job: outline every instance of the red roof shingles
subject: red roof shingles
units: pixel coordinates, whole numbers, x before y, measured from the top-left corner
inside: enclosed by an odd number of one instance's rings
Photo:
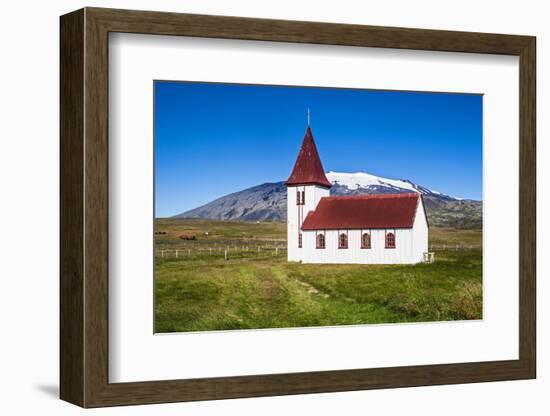
[[[302,225],[302,230],[345,229],[405,228],[412,228],[420,196],[416,193],[403,193],[399,194],[385,194],[350,196],[343,196],[323,197],[314,211],[309,212]]]
[[[310,185],[314,184],[330,188],[332,186],[326,177],[324,171],[312,134],[311,128],[308,125],[302,144],[300,151],[291,174],[286,183],[287,186],[305,185]]]

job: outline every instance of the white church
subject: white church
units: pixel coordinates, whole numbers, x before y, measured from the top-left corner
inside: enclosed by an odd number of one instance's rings
[[[292,172],[286,182],[287,190],[287,227],[288,261],[308,263],[359,264],[413,264],[425,261],[428,250],[428,224],[422,196],[418,193],[383,194],[351,196],[330,196],[331,184],[325,174],[309,124],[303,142]]]

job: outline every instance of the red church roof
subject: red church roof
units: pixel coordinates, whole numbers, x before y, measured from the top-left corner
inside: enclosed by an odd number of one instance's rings
[[[345,229],[405,228],[412,228],[420,196],[418,193],[403,193],[399,194],[385,194],[350,196],[343,196],[323,197],[314,211],[310,211],[303,222],[302,230]]]
[[[313,184],[331,188],[331,184],[326,177],[313,137],[310,127],[308,125],[300,151],[291,174],[286,183],[287,186],[305,185],[311,185]]]

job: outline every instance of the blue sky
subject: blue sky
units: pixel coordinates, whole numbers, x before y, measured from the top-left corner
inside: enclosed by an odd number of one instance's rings
[[[171,216],[201,205],[221,196],[263,183],[287,180],[297,155],[307,126],[307,109],[311,108],[311,126],[325,171],[350,172],[361,171],[394,179],[407,179],[431,189],[462,198],[482,199],[482,95],[386,91],[369,90],[156,81],[154,85],[155,107],[155,201],[157,217]]]

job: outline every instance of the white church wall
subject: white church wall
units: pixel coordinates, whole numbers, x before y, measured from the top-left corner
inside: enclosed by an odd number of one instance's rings
[[[330,196],[330,190],[320,186],[315,185],[307,187],[314,192],[309,191],[311,199],[308,199],[308,194],[306,190],[306,207],[308,210],[308,212],[315,209],[320,201],[321,198]]]
[[[412,264],[420,262],[422,258],[417,256],[417,252],[414,248],[413,229],[388,229],[396,234],[396,248],[385,248],[386,229],[380,229],[370,230],[371,238],[371,249],[361,249],[361,234],[369,230],[347,230],[348,237],[348,249],[338,249],[338,237],[340,232],[345,232],[346,230],[325,230],[325,249],[316,249],[316,231],[303,231],[302,262],[306,263],[357,264]]]
[[[413,225],[413,251],[412,255],[415,262],[419,262],[423,261],[424,252],[428,252],[429,246],[429,232],[428,223],[427,223],[424,205],[421,198],[419,200]]]
[[[299,248],[298,239],[300,227],[308,213],[316,208],[321,198],[330,195],[329,189],[315,185],[303,185],[301,186],[293,186],[287,187],[287,245],[288,261],[300,261],[303,256],[302,249]],[[305,192],[305,202],[302,206],[296,204],[297,199],[296,192]],[[302,245],[305,245],[303,240]]]
[[[288,261],[301,261],[305,263],[360,264],[414,264],[423,261],[423,254],[428,251],[428,226],[425,215],[424,205],[419,201],[412,229],[404,229],[386,230],[395,232],[396,238],[396,248],[385,248],[386,229],[360,230],[347,230],[348,239],[348,249],[338,249],[338,240],[339,232],[346,230],[325,230],[325,249],[316,249],[316,231],[302,231],[302,248],[299,247],[299,240],[300,228],[308,213],[316,208],[321,198],[329,195],[328,189],[315,185],[287,187],[287,245]],[[363,232],[371,232],[371,249],[361,249],[361,236]],[[297,192],[305,192],[305,204],[297,205]]]
[[[296,202],[296,194],[299,187],[287,187],[287,249],[288,261],[298,261],[302,258],[298,246],[298,235],[299,229],[298,216],[299,218]]]

